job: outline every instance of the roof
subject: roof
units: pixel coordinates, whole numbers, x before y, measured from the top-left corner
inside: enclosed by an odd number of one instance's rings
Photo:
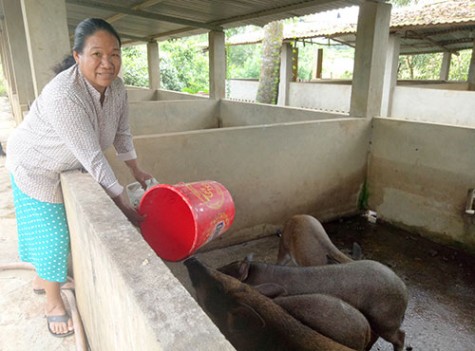
[[[391,16],[390,32],[400,36],[400,54],[414,54],[440,52],[456,52],[460,50],[473,48],[475,35],[475,0],[433,0],[432,3],[397,9],[393,9]],[[316,38],[322,38],[331,39],[349,46],[355,47],[358,7],[347,8],[347,16],[340,16],[342,10],[321,13],[310,21],[287,26],[284,31],[284,40],[302,40]],[[262,40],[262,30],[254,33],[232,37],[227,43],[232,45],[256,43]]]
[[[66,0],[67,16],[67,21],[71,34],[80,21],[89,17],[101,17],[112,23],[123,39],[124,43],[143,42],[154,40],[162,41],[167,39],[188,36],[207,32],[211,30],[218,30],[249,25],[263,26],[272,21],[288,18],[304,16],[310,14],[359,4],[361,0]]]

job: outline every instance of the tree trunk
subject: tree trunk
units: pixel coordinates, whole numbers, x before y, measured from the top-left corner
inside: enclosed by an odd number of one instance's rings
[[[264,35],[262,47],[262,59],[260,76],[258,89],[256,99],[257,102],[271,104],[277,104],[279,79],[280,59],[280,55],[283,37],[283,22],[279,21],[268,23],[264,28]]]

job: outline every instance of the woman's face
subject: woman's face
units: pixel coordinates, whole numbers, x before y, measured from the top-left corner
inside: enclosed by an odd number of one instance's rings
[[[103,94],[106,89],[118,75],[121,65],[121,52],[117,38],[106,31],[101,30],[86,38],[84,48],[82,53],[73,52],[73,56],[78,64],[80,71],[96,90]]]

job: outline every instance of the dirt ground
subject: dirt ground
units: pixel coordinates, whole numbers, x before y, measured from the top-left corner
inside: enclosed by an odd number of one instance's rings
[[[383,223],[369,223],[365,217],[352,217],[324,224],[325,229],[336,246],[349,255],[354,242],[358,243],[363,251],[363,258],[375,260],[387,265],[395,271],[407,285],[409,294],[409,302],[402,328],[406,333],[406,351],[471,351],[475,350],[475,257],[434,243]],[[276,235],[239,245],[197,254],[196,256],[210,267],[216,268],[228,263],[244,258],[248,253],[254,253],[254,261],[276,262],[279,239]],[[167,263],[193,296],[194,292],[183,264],[179,263]],[[380,338],[377,343],[372,347],[372,351],[392,351],[392,345]]]

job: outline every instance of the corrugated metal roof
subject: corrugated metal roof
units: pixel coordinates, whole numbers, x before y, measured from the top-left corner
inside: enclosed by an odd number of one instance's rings
[[[89,17],[100,17],[110,21],[121,35],[125,42],[131,42],[157,40],[163,40],[207,32],[213,29],[217,30],[248,25],[263,26],[271,21],[294,17],[299,17],[318,12],[359,4],[360,0],[139,0],[66,0],[68,23],[71,33],[80,21]]]

